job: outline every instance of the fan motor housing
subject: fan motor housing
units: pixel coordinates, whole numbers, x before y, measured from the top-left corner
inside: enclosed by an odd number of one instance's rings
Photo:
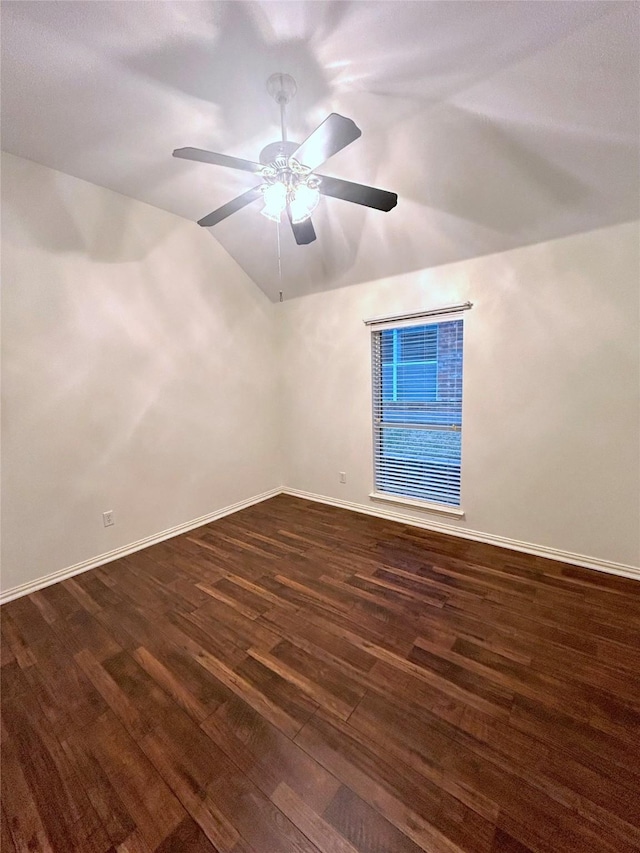
[[[260,164],[267,165],[275,161],[277,157],[282,156],[288,159],[295,151],[299,147],[299,143],[288,141],[279,141],[268,144],[261,152],[259,158]]]

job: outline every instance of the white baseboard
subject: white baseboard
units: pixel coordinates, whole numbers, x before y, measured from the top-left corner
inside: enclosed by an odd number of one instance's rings
[[[428,519],[424,520],[382,507],[360,504],[294,489],[283,488],[282,493],[288,495],[398,522],[462,538],[493,545],[607,573],[640,580],[640,568],[624,564],[604,560],[540,545],[524,542]]]
[[[607,561],[561,550],[480,532],[432,520],[424,520],[382,507],[365,505],[289,488],[276,488],[198,518],[68,567],[7,590],[0,592],[0,605],[86,571],[100,566],[231,514],[280,494],[284,494],[398,522],[462,538],[494,545],[607,573],[640,580],[640,568],[629,565]]]
[[[282,488],[276,488],[213,512],[209,514],[165,530],[161,532],[60,570],[4,591],[0,592],[0,605],[86,571],[100,566],[201,526],[273,497],[281,493]]]

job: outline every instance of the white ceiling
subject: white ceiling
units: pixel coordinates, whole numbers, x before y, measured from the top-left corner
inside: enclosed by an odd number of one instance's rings
[[[148,203],[195,221],[256,183],[250,174],[171,158],[172,149],[189,145],[257,160],[263,146],[279,137],[278,108],[265,91],[266,78],[277,70],[294,75],[299,91],[289,113],[290,138],[302,140],[331,110],[351,117],[362,130],[362,137],[323,166],[323,172],[398,192],[398,207],[386,214],[334,199],[323,199],[313,219],[319,240],[308,246],[296,246],[287,224],[281,228],[283,292],[287,297],[420,269],[640,217],[639,143],[640,5],[632,2],[366,2],[160,2],[45,2],[3,0],[2,7],[2,147],[8,151]],[[273,300],[281,288],[278,272],[276,226],[260,215],[257,202],[209,230]]]

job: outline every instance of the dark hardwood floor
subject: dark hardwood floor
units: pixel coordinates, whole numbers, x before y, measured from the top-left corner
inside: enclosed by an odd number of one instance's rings
[[[454,853],[619,852],[640,850],[640,583],[282,496],[10,603],[2,607],[2,851],[222,853]]]

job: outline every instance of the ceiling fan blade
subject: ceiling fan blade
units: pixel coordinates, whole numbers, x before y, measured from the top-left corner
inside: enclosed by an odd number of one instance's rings
[[[262,164],[218,153],[190,147],[173,150],[173,156],[178,158],[213,164],[255,173],[260,172],[263,168]]]
[[[293,233],[297,244],[300,245],[306,245],[316,240],[316,234],[310,218],[308,218],[302,222],[298,223],[293,223],[290,211],[288,207],[287,210]]]
[[[341,199],[365,206],[388,212],[397,205],[398,197],[396,193],[369,186],[363,185],[332,177],[317,175],[320,180],[319,190],[321,194]]]
[[[299,162],[312,170],[316,168],[339,151],[361,136],[361,131],[353,121],[336,113],[331,113],[291,155]]]
[[[261,186],[257,186],[228,202],[198,221],[198,224],[203,227],[209,227],[214,225],[231,215],[262,196]]]

